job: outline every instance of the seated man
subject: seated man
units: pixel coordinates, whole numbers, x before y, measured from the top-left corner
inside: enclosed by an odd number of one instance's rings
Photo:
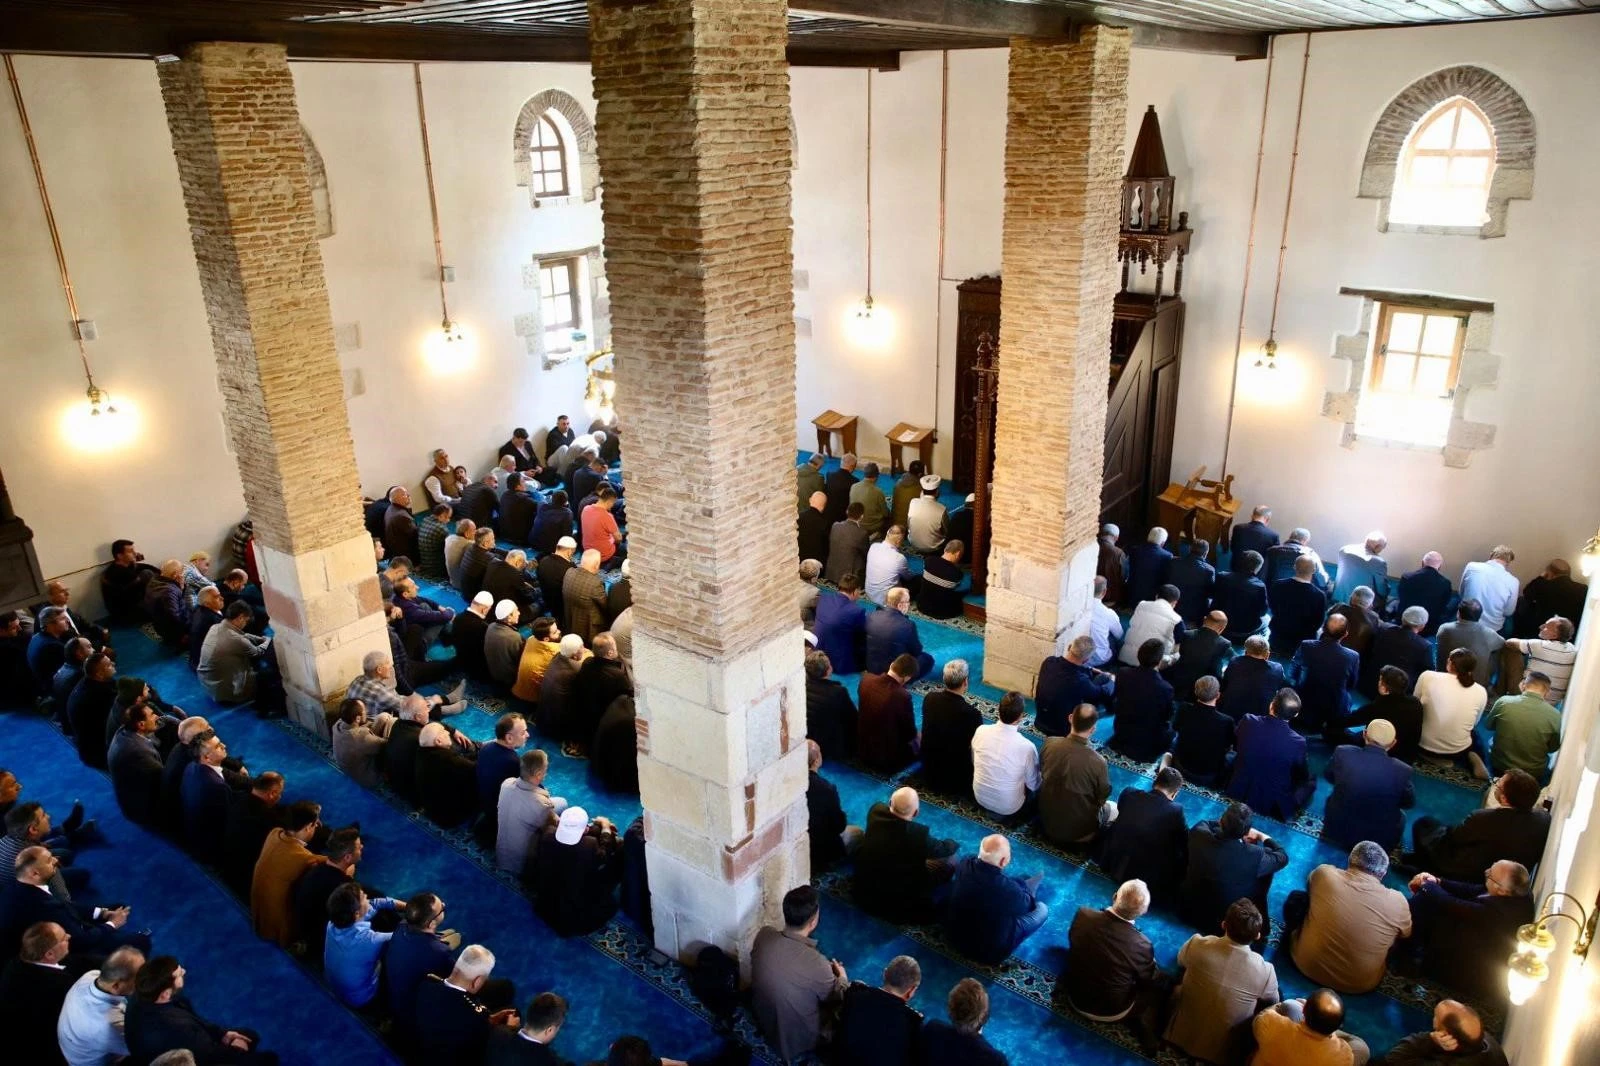
[[[883,539],[872,544],[868,548],[865,573],[865,591],[868,599],[880,606],[885,605],[888,592],[897,585],[908,589],[915,585],[916,581],[910,574],[908,562],[902,549],[905,537],[904,528],[894,524],[888,528]]]
[[[17,953],[26,930],[38,923],[52,923],[60,927],[83,954],[106,955],[121,947],[130,946],[147,953],[151,944],[149,931],[127,928],[130,910],[126,905],[114,908],[93,907],[68,899],[51,884],[59,881],[60,862],[47,847],[32,845],[20,850],[12,866],[14,878],[0,883],[0,956],[9,957]]]
[[[1347,626],[1344,641],[1345,646],[1356,652],[1364,663],[1370,655],[1375,634],[1383,624],[1380,614],[1374,608],[1376,597],[1372,589],[1366,586],[1358,586],[1351,594],[1348,600],[1337,601],[1328,614],[1345,617]]]
[[[865,655],[864,670],[870,673],[881,673],[887,670],[890,663],[900,656],[908,656],[916,662],[916,671],[911,681],[919,680],[933,670],[934,658],[924,650],[916,625],[908,616],[911,604],[910,594],[906,589],[897,587],[888,590],[884,607],[869,614],[864,623],[865,641]]]
[[[841,588],[845,576],[854,576],[858,583],[864,582],[866,574],[866,562],[871,538],[862,524],[863,507],[858,503],[852,502],[841,518],[833,524],[830,530],[825,572],[825,578]]]
[[[1415,805],[1411,766],[1388,755],[1395,743],[1395,729],[1389,722],[1380,718],[1366,724],[1363,745],[1342,745],[1334,750],[1323,775],[1334,785],[1325,805],[1323,836],[1336,846],[1348,848],[1363,840],[1372,840],[1387,852],[1400,844],[1405,824],[1404,810]]]
[[[577,635],[569,633],[561,638],[557,655],[550,663],[541,684],[536,723],[541,734],[551,740],[564,740],[576,738],[579,734],[579,715],[575,694],[578,673],[583,663],[591,654]]]
[[[1045,742],[1041,756],[1041,780],[1038,799],[1040,829],[1046,837],[1057,844],[1070,845],[1092,842],[1100,832],[1117,818],[1117,805],[1109,800],[1110,786],[1107,763],[1091,743],[1099,715],[1091,704],[1080,704],[1070,717],[1070,734],[1064,737],[1052,737]]]
[[[425,474],[421,482],[428,500],[432,504],[443,503],[453,505],[459,502],[465,484],[457,479],[454,467],[446,450],[439,447],[432,452],[433,465]]]
[[[413,658],[425,658],[430,647],[436,642],[455,616],[454,609],[441,607],[434,601],[420,595],[419,585],[408,576],[395,581],[394,604],[400,608],[403,621],[403,632],[408,653]],[[491,564],[491,571],[495,565],[504,565],[495,559]]]
[[[1138,668],[1123,667],[1117,674],[1114,703],[1114,732],[1107,746],[1129,758],[1141,762],[1153,761],[1170,750],[1175,738],[1171,727],[1173,711],[1173,688],[1158,672],[1163,656],[1163,645],[1159,638],[1149,638],[1138,649]]]
[[[126,625],[137,625],[145,620],[143,605],[147,583],[158,574],[156,568],[144,562],[133,541],[119,538],[112,543],[111,561],[100,572],[100,586],[103,602],[113,622]]]
[[[1019,824],[1029,819],[1041,782],[1037,750],[1030,740],[1020,735],[1018,727],[1025,709],[1024,698],[1020,692],[1012,691],[1003,695],[998,708],[998,721],[980,726],[975,730],[970,743],[973,772],[971,790],[980,807],[1010,823]]]
[[[134,989],[135,979],[145,960],[143,953],[131,948],[121,948],[111,954],[98,969],[92,969],[79,976],[69,990],[57,1016],[49,1019],[59,1052],[71,1066],[114,1062],[128,1053],[125,1031],[126,1002]]]
[[[1333,990],[1320,988],[1302,1000],[1285,1001],[1258,1014],[1251,1026],[1258,1046],[1251,1066],[1365,1066],[1371,1056],[1365,1041],[1341,1030],[1345,1015],[1342,1000]]]
[[[1235,737],[1236,754],[1226,795],[1281,821],[1292,821],[1307,804],[1315,791],[1316,783],[1308,768],[1306,739],[1292,728],[1291,723],[1300,711],[1301,700],[1292,688],[1283,688],[1274,699],[1267,716],[1247,715],[1237,726]]]
[[[549,764],[548,755],[539,748],[524,752],[519,758],[517,776],[501,782],[496,800],[496,865],[500,870],[524,877],[535,846],[545,828],[552,825],[569,804],[564,798],[551,796],[544,784]]]
[[[1507,1059],[1498,1042],[1486,1031],[1479,1015],[1475,1010],[1455,1000],[1443,999],[1433,1010],[1431,1030],[1412,1034],[1402,1039],[1378,1060],[1389,1066],[1506,1066]]]
[[[826,494],[820,490],[809,494],[809,502],[800,512],[797,522],[797,542],[800,560],[814,560],[825,569],[828,556],[830,523],[825,512],[827,500]],[[811,468],[808,463],[802,470]]]
[[[1156,639],[1162,643],[1162,667],[1167,666],[1176,660],[1176,646],[1183,633],[1183,620],[1176,610],[1180,595],[1174,585],[1162,584],[1152,598],[1139,602],[1133,612],[1118,659],[1122,664],[1131,666],[1138,664],[1138,651],[1147,640]]]
[[[922,475],[918,483],[922,494],[909,502],[905,522],[912,547],[923,554],[930,556],[944,548],[948,531],[946,519],[948,510],[938,497],[941,481],[937,474]]]
[[[1188,863],[1180,894],[1179,913],[1190,926],[1201,931],[1217,927],[1234,901],[1246,897],[1264,914],[1273,877],[1290,861],[1283,847],[1267,835],[1252,827],[1253,813],[1247,805],[1232,802],[1218,820],[1197,822],[1189,831]]]
[[[540,506],[529,534],[529,543],[532,548],[547,555],[564,546],[567,550],[565,554],[568,559],[578,546],[574,536],[575,518],[569,506],[569,499],[564,491],[557,490]],[[572,540],[571,545],[561,545],[562,540]],[[550,595],[546,593],[546,605],[550,605]],[[542,584],[545,577],[541,574]]]
[[[1295,966],[1310,980],[1352,995],[1375,989],[1384,977],[1387,958],[1396,940],[1412,935],[1412,921],[1405,897],[1381,883],[1389,868],[1388,852],[1372,841],[1362,841],[1351,849],[1345,870],[1323,863],[1309,875],[1307,890],[1291,892],[1284,904],[1285,925]]]
[[[1111,879],[1119,882],[1136,879],[1145,882],[1155,902],[1166,904],[1174,902],[1187,865],[1188,831],[1184,811],[1176,800],[1184,779],[1177,770],[1167,767],[1159,770],[1149,791],[1130,786],[1122,790],[1117,800],[1118,818],[1107,828],[1097,861]]]
[[[449,582],[447,563],[446,545],[451,535],[450,527],[453,511],[449,504],[438,504],[423,518],[418,531],[418,570],[424,576],[437,582]]]
[[[1011,846],[1004,835],[995,834],[983,837],[977,855],[958,861],[943,912],[942,922],[950,944],[966,956],[985,965],[999,966],[1021,943],[1040,928],[1048,916],[1049,907],[1036,897],[1043,875],[1020,877],[1004,872],[1011,862]]]
[[[952,659],[944,665],[942,677],[944,688],[923,696],[920,753],[922,777],[932,789],[948,795],[963,795],[972,788],[974,768],[974,735],[983,724],[982,714],[966,697],[969,685],[969,665],[965,659]],[[808,731],[812,730],[810,685],[808,681]],[[808,669],[811,658],[807,655]]]
[[[1239,643],[1263,631],[1269,606],[1267,585],[1257,576],[1263,565],[1262,557],[1254,551],[1245,551],[1242,555],[1234,554],[1230,571],[1218,574],[1211,598],[1211,609],[1223,612],[1229,620],[1229,627],[1224,635],[1232,642]]]
[[[160,720],[148,703],[138,703],[127,709],[122,716],[122,724],[114,738],[108,753],[109,770],[116,800],[125,817],[137,824],[155,828],[159,819],[163,761],[155,740]]]
[[[1574,623],[1565,617],[1556,616],[1547,620],[1541,627],[1537,638],[1507,640],[1505,646],[1506,651],[1520,653],[1526,656],[1525,669],[1544,673],[1550,680],[1548,699],[1553,704],[1559,704],[1564,700],[1578,651],[1573,641],[1575,630]]]
[[[239,1064],[243,1066],[277,1066],[279,1059],[275,1053],[260,1050],[260,1036],[256,1031],[242,1027],[226,1027],[199,1016],[184,994],[186,971],[172,955],[149,958],[134,977],[133,996],[127,1001],[125,1025],[126,1042],[132,1057],[147,1062],[172,1050],[189,1050],[196,1062]]]
[[[1143,1046],[1153,1051],[1157,1041],[1151,1025],[1165,1001],[1169,983],[1155,962],[1152,944],[1134,923],[1149,910],[1150,896],[1144,882],[1133,880],[1120,884],[1108,909],[1079,908],[1069,929],[1066,967],[1058,977],[1053,996],[1094,1022],[1127,1022]]]
[[[397,486],[388,493],[389,506],[384,513],[382,528],[382,543],[387,555],[391,558],[399,557],[414,558],[417,554],[417,526],[411,510],[411,494],[404,486]]]
[[[781,1058],[789,1060],[814,1052],[821,1038],[823,1007],[839,998],[850,983],[843,965],[827,959],[817,949],[813,935],[820,921],[820,901],[816,888],[804,884],[785,893],[782,904],[784,929],[766,927],[757,934],[750,956],[752,1010],[762,1034]]]
[[[195,857],[210,865],[219,864],[223,854],[227,813],[232,789],[224,776],[222,764],[227,755],[227,747],[214,730],[208,729],[199,734],[190,744],[192,760],[184,771],[181,783],[184,846]]]
[[[485,525],[476,526],[472,544],[464,550],[459,567],[459,582],[457,588],[464,598],[472,598],[483,589],[483,584],[490,562],[496,557],[494,551],[496,541],[493,530]]]
[[[1438,627],[1435,655],[1423,668],[1445,669],[1450,652],[1463,647],[1475,654],[1478,665],[1473,678],[1487,688],[1492,682],[1496,664],[1499,660],[1505,641],[1501,635],[1481,622],[1482,607],[1476,600],[1466,599],[1458,604],[1455,620]]]
[[[434,822],[444,828],[454,828],[471,820],[478,811],[475,761],[455,743],[447,727],[441,723],[431,722],[421,730],[416,761],[416,784],[419,807]]]
[[[1422,607],[1430,620],[1422,633],[1430,638],[1448,617],[1447,609],[1455,593],[1450,581],[1442,572],[1443,559],[1441,553],[1430,551],[1423,555],[1418,568],[1402,575],[1394,587],[1395,594],[1388,605],[1388,614],[1399,614],[1412,605]]]
[[[1168,537],[1167,530],[1160,526],[1154,526],[1148,532],[1146,542],[1135,546],[1128,553],[1128,577],[1127,602],[1137,607],[1157,597],[1159,588],[1167,582],[1167,571],[1173,559],[1173,553],[1165,547]]]
[[[188,641],[190,670],[198,670],[204,640],[213,627],[221,623],[223,619],[223,598],[220,590],[213,586],[206,586],[196,595],[196,603],[190,614]]]
[[[1169,759],[1163,760],[1163,764],[1171,766],[1198,784],[1214,787],[1225,778],[1232,762],[1231,756],[1236,726],[1234,720],[1218,708],[1221,689],[1216,677],[1207,675],[1195,682],[1192,699],[1179,702],[1174,723],[1177,736]]]
[[[41,698],[53,695],[53,677],[65,662],[66,652],[65,643],[70,632],[65,611],[49,606],[42,612],[36,629],[27,645],[26,660],[34,682],[35,695]]]
[[[1306,733],[1320,731],[1325,740],[1336,741],[1347,727],[1351,714],[1351,698],[1359,678],[1360,659],[1357,653],[1342,644],[1348,621],[1341,615],[1329,615],[1318,638],[1301,642],[1289,667],[1289,682],[1302,697],[1303,709],[1296,727]]]
[[[806,720],[807,736],[819,745],[825,757],[838,759],[847,757],[854,752],[858,723],[858,710],[847,688],[834,678],[830,659],[824,651],[812,650],[805,655],[804,666],[806,677]]]
[[[849,494],[850,504],[862,504],[861,526],[870,539],[877,539],[890,523],[891,513],[885,496],[878,483],[880,472],[877,463],[869,462],[863,466],[862,478],[851,487]]]
[[[509,981],[491,979],[496,959],[483,945],[471,944],[463,948],[447,979],[430,975],[418,986],[416,998],[416,1019],[421,1061],[431,1063],[477,1063],[481,1061],[492,1030],[498,1027],[514,1031],[521,1026],[521,1018],[510,1004],[514,998],[514,988]]]
[[[1249,899],[1243,897],[1230,905],[1222,924],[1223,936],[1194,934],[1180,950],[1176,959],[1184,974],[1174,993],[1173,1010],[1164,1038],[1191,1057],[1220,1066],[1244,1062],[1250,1043],[1250,1023],[1257,1013],[1279,1002],[1280,994],[1275,968],[1252,948],[1261,939],[1265,922],[1261,913]]]
[[[1524,771],[1510,771],[1494,782],[1490,806],[1472,812],[1458,825],[1451,828],[1427,814],[1418,818],[1412,828],[1413,851],[1403,858],[1408,866],[1432,871],[1445,880],[1473,880],[1493,862],[1503,858],[1515,861],[1532,871],[1541,860],[1550,828],[1550,814],[1538,805],[1541,790],[1538,782]]]
[[[196,672],[202,684],[218,703],[226,705],[258,701],[258,715],[282,711],[283,692],[275,661],[270,656],[271,638],[245,632],[254,619],[254,612],[248,603],[237,601],[228,607],[222,622],[211,629],[204,639]]]
[[[490,679],[495,682],[501,691],[507,691],[516,683],[525,641],[520,632],[521,615],[518,607],[510,599],[501,599],[495,604],[494,619],[485,629],[484,653]]]
[[[481,840],[486,843],[494,841],[498,805],[503,782],[518,778],[520,771],[520,751],[530,738],[526,719],[514,712],[501,715],[495,722],[493,738],[480,745],[475,765],[475,774],[479,809],[483,816]]]
[[[868,813],[864,834],[854,855],[854,893],[857,904],[865,911],[894,922],[925,923],[934,918],[935,890],[950,878],[955,864],[949,859],[958,848],[954,840],[932,838],[926,825],[916,822],[921,802],[914,788],[902,787],[894,791],[888,803],[875,803]]]
[[[1197,627],[1187,630],[1178,646],[1176,660],[1164,670],[1163,675],[1176,693],[1185,694],[1192,692],[1196,681],[1207,675],[1220,680],[1233,656],[1232,644],[1223,636],[1228,624],[1227,617],[1219,611],[1212,611],[1205,614]]]
[[[536,713],[543,679],[551,663],[558,656],[562,633],[555,619],[547,615],[535,618],[532,624],[532,636],[525,642],[518,665],[517,678],[512,687],[513,706],[530,713],[525,716],[532,718]]]
[[[460,500],[452,505],[454,513],[472,520],[480,531],[491,528],[495,521],[498,501],[493,473],[487,474],[476,480],[469,478],[464,467],[456,467],[457,480],[462,487]]]
[[[1380,600],[1387,600],[1389,589],[1387,562],[1381,555],[1388,545],[1386,536],[1380,531],[1375,530],[1368,533],[1363,544],[1344,545],[1337,555],[1337,578],[1331,591],[1335,602],[1348,602],[1356,588],[1364,586],[1372,590]]]
[[[1496,775],[1515,770],[1522,770],[1543,781],[1549,774],[1549,756],[1558,750],[1561,743],[1562,721],[1560,713],[1549,703],[1550,679],[1542,672],[1528,671],[1520,683],[1518,696],[1503,696],[1495,702],[1485,716],[1483,726],[1493,737],[1489,763]]]
[[[1580,624],[1588,592],[1588,585],[1573,579],[1571,565],[1565,560],[1557,558],[1549,561],[1539,577],[1532,579],[1522,590],[1513,616],[1513,635],[1518,638],[1534,637],[1547,619],[1556,616],[1567,618],[1576,626]]]
[[[1006,1066],[1008,1059],[982,1036],[982,1030],[989,1017],[989,998],[982,984],[969,976],[957,982],[947,996],[946,1011],[949,1022],[930,1020],[923,1026],[921,1066]]]
[[[1267,550],[1263,555],[1265,566],[1264,580],[1269,587],[1279,579],[1290,576],[1294,571],[1296,562],[1301,558],[1310,558],[1314,565],[1313,581],[1319,589],[1326,592],[1330,583],[1327,573],[1318,555],[1310,545],[1310,531],[1302,527],[1296,527],[1285,542]]]
[[[602,927],[617,911],[616,892],[622,876],[622,850],[620,837],[613,823],[600,815],[591,820],[583,807],[568,807],[554,824],[545,826],[535,850],[535,911],[559,937],[584,936]]]
[[[1116,649],[1113,642],[1120,643],[1124,638],[1124,629],[1116,611],[1106,601],[1110,584],[1105,577],[1097,574],[1093,580],[1088,635],[1093,643],[1093,652],[1087,664],[1094,667],[1104,666],[1112,660]]]
[[[1424,714],[1420,748],[1425,753],[1437,756],[1453,756],[1459,761],[1464,759],[1481,780],[1488,780],[1488,771],[1482,757],[1485,753],[1474,729],[1487,703],[1487,694],[1483,686],[1474,682],[1475,658],[1467,649],[1457,649],[1450,654],[1445,672],[1425,671],[1417,678],[1414,693],[1422,704]]]
[[[583,661],[575,678],[568,711],[569,731],[581,746],[589,746],[603,717],[619,697],[633,697],[635,690],[632,672],[621,660],[615,641],[609,633],[596,634],[592,644],[592,655]]]
[[[1179,612],[1187,629],[1198,627],[1207,613],[1216,579],[1216,571],[1209,561],[1210,545],[1205,539],[1191,540],[1188,552],[1174,557],[1167,567],[1167,582],[1179,590]]]
[[[345,694],[346,698],[361,700],[372,717],[387,712],[398,717],[405,699],[396,686],[393,658],[386,653],[379,651],[367,652],[362,661],[363,673],[351,682]],[[463,682],[445,695],[432,695],[423,697],[431,716],[446,717],[460,712],[467,707],[463,697],[465,686]]]
[[[918,660],[907,654],[895,658],[885,674],[865,673],[859,684],[860,709],[858,717],[857,754],[862,763],[879,774],[896,774],[915,760],[917,752],[917,729],[910,695],[906,688],[916,675],[919,665]]]
[[[439,930],[446,909],[444,902],[434,892],[410,892],[404,909],[403,920],[387,947],[384,956],[384,979],[381,987],[386,986],[388,1004],[398,1035],[414,1035],[417,991],[429,975],[444,977],[451,973],[453,953],[460,944],[460,935],[452,930]]]
[[[613,700],[599,720],[589,751],[592,772],[601,785],[611,792],[632,795],[639,795],[637,712],[634,696],[622,695]]]
[[[1114,692],[1114,677],[1107,672],[1090,667],[1088,663],[1094,653],[1094,641],[1088,634],[1076,636],[1067,646],[1064,656],[1051,656],[1045,659],[1039,668],[1035,691],[1035,724],[1039,731],[1049,736],[1061,736],[1070,732],[1069,719],[1077,707],[1084,704],[1104,708],[1109,706]]]
[[[531,494],[529,481],[520,474],[513,473],[506,480],[506,488],[500,498],[499,511],[496,529],[499,538],[513,544],[529,544],[539,508],[539,500]]]
[[[1328,606],[1325,594],[1313,582],[1316,566],[1310,557],[1302,555],[1295,561],[1292,575],[1273,582],[1269,588],[1269,603],[1272,614],[1270,631],[1272,652],[1276,656],[1289,658],[1303,642],[1314,638]]]
[[[834,672],[847,674],[860,672],[863,667],[866,637],[866,610],[860,603],[860,582],[854,574],[845,574],[838,582],[838,593],[825,590],[819,595],[813,631],[817,639],[817,649],[827,655]]]
[[[913,1066],[917,1063],[923,1016],[909,1005],[921,983],[921,971],[916,959],[902,954],[892,959],[884,969],[882,988],[873,988],[855,981],[844,992],[833,1042],[836,1063],[840,1066]]]
[[[1419,873],[1410,881],[1413,934],[1408,942],[1410,961],[1431,979],[1489,1002],[1502,994],[1504,962],[1517,950],[1517,930],[1535,919],[1534,901],[1530,898],[1531,878],[1525,866],[1509,860],[1498,860],[1487,869],[1482,879],[1463,881],[1444,880],[1431,873]]]
[[[1422,634],[1428,624],[1428,617],[1421,607],[1409,607],[1402,613],[1399,625],[1380,625],[1374,634],[1370,652],[1363,661],[1360,691],[1369,697],[1375,695],[1377,674],[1386,666],[1395,666],[1404,671],[1409,678],[1415,679],[1433,665],[1432,646]]]
[[[1254,551],[1260,556],[1280,542],[1279,534],[1270,527],[1272,509],[1264,504],[1253,508],[1250,521],[1233,527],[1230,538],[1229,549],[1230,554],[1236,562],[1246,551]]]
[[[804,631],[813,631],[815,623],[816,605],[822,590],[818,583],[822,573],[822,565],[814,558],[803,558],[798,569],[798,574],[801,584],[798,591],[801,625]],[[620,612],[608,611],[608,615],[614,620]]]
[[[328,859],[312,852],[308,844],[322,827],[320,805],[309,801],[296,801],[285,810],[282,827],[270,830],[252,874],[249,900],[253,925],[258,935],[285,948],[295,943],[297,922],[293,904],[295,885],[311,867],[326,863]]]
[[[849,827],[842,808],[837,787],[822,776],[823,754],[816,741],[807,739],[808,773],[807,801],[810,857],[813,877],[830,870],[845,856],[847,839],[860,834],[860,827]]]
[[[1270,659],[1270,645],[1266,638],[1258,635],[1244,640],[1244,655],[1232,660],[1220,676],[1221,686],[1219,708],[1236,722],[1248,715],[1265,715],[1278,691],[1287,686],[1284,668]]]
[[[380,964],[384,948],[394,935],[392,929],[380,932],[373,928],[372,922],[380,910],[395,911],[398,902],[388,898],[370,901],[360,884],[351,881],[336,887],[325,901],[326,923],[322,956],[324,976],[337,999],[348,1007],[360,1009],[373,1002],[379,991]]]
[[[9,1055],[27,1063],[60,1064],[64,1062],[56,1037],[57,1019],[77,977],[77,960],[68,960],[70,938],[59,925],[41,922],[27,928],[21,936],[19,953],[0,966],[0,1025],[4,1025]]]
[[[1508,568],[1515,558],[1511,547],[1501,544],[1491,549],[1487,560],[1470,562],[1464,567],[1460,584],[1462,599],[1475,598],[1483,607],[1483,622],[1496,632],[1503,630],[1507,617],[1513,614],[1519,591],[1518,581]]]
[[[523,1013],[520,1030],[505,1026],[492,1027],[482,1066],[566,1066],[565,1062],[550,1048],[565,1023],[568,1007],[567,1000],[551,991],[534,996]]]
[[[1363,706],[1352,721],[1352,725],[1364,718],[1369,721],[1379,718],[1389,721],[1395,730],[1396,742],[1388,754],[1412,766],[1420,755],[1420,743],[1423,720],[1423,711],[1420,701],[1411,694],[1411,680],[1399,667],[1387,666],[1379,672],[1377,697]]]
[[[627,556],[628,547],[614,513],[620,499],[614,488],[606,483],[599,487],[595,503],[583,508],[579,515],[581,540],[585,553],[596,550],[600,556],[601,567],[608,570],[618,568]]]

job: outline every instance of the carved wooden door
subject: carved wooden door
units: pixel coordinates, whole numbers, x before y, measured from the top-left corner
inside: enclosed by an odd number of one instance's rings
[[[977,423],[977,381],[971,369],[976,360],[978,339],[987,332],[998,345],[1000,318],[1000,278],[991,276],[970,279],[958,285],[958,314],[951,481],[958,492],[967,493],[974,491],[974,480],[977,467],[976,443],[979,437]]]

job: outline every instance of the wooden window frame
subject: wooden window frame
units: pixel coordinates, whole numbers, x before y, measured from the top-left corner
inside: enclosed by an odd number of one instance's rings
[[[1453,397],[1457,386],[1468,323],[1468,313],[1402,303],[1379,302],[1373,338],[1372,366],[1366,388],[1376,392],[1396,393],[1381,388],[1385,362],[1389,352],[1389,337],[1394,314],[1416,314],[1425,317],[1419,338],[1426,333],[1426,319],[1433,317],[1456,319],[1456,329],[1446,377],[1445,392],[1441,398]],[[1411,388],[1400,395],[1418,396],[1415,390],[1416,375],[1422,359],[1442,359],[1447,357],[1408,351],[1401,353],[1419,360],[1413,369]]]
[[[531,171],[531,185],[536,190],[541,183],[544,187],[544,191],[534,191],[535,198],[554,198],[571,196],[568,169],[567,143],[559,127],[552,118],[550,111],[546,110],[536,121],[529,149],[529,159]],[[546,166],[546,153],[556,152],[559,163],[558,169],[552,170]],[[554,142],[553,146],[545,144],[545,130]],[[553,183],[552,175],[559,180]]]
[[[1401,164],[1403,182],[1407,188],[1412,188],[1412,173],[1415,161],[1420,157],[1445,159],[1446,165],[1446,179],[1442,188],[1465,188],[1465,185],[1452,185],[1449,181],[1450,161],[1457,158],[1482,158],[1488,161],[1483,183],[1472,187],[1482,189],[1486,197],[1492,184],[1497,156],[1496,134],[1493,125],[1481,108],[1468,97],[1456,95],[1435,106],[1418,124],[1403,146]],[[1489,146],[1478,150],[1455,147],[1459,134],[1460,114],[1468,109],[1487,131]],[[1452,123],[1450,145],[1446,148],[1423,148],[1418,145],[1425,132],[1448,115]]]
[[[544,321],[543,328],[547,341],[547,351],[551,354],[561,354],[571,350],[570,331],[584,328],[582,294],[580,289],[581,273],[578,255],[540,260],[541,285],[545,272],[565,267],[568,280],[567,300],[570,319],[556,322]],[[552,294],[541,291],[541,307],[554,298]],[[550,344],[548,340],[557,335],[561,336],[561,344]]]

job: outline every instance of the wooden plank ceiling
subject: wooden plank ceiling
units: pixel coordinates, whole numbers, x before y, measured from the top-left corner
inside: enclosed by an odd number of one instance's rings
[[[586,57],[587,0],[0,0],[0,50],[149,56],[174,51],[197,39],[278,40],[299,58],[483,60],[580,60]],[[1001,46],[1011,36],[1061,37],[1094,22],[1133,26],[1136,44],[1252,57],[1263,55],[1268,34],[1294,31],[1502,19],[1600,10],[1600,0],[791,0],[790,60],[797,63],[895,66],[901,51]]]

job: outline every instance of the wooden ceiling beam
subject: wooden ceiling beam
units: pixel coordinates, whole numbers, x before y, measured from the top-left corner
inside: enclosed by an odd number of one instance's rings
[[[1132,23],[1132,42],[1135,47],[1233,56],[1237,59],[1267,59],[1271,34],[1262,33],[1191,30],[1141,23]]]
[[[958,30],[993,35],[998,47],[1008,37],[1027,37],[1075,39],[1080,22],[1067,7],[1053,4],[1015,3],[1008,0],[791,0],[790,9],[796,13],[821,15],[888,26],[901,26],[922,29]]]

